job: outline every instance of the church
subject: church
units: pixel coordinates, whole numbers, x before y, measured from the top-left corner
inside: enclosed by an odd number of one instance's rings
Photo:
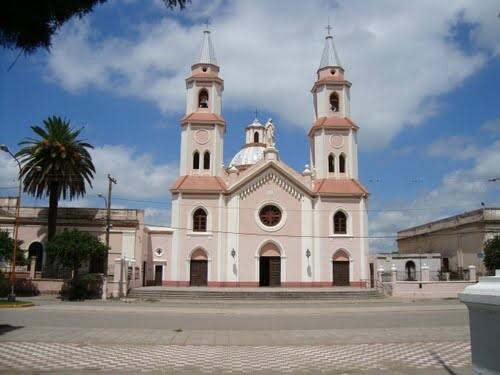
[[[277,125],[270,118],[262,124],[257,118],[245,127],[241,150],[224,166],[224,140],[227,124],[222,115],[222,96],[224,87],[209,30],[204,30],[200,55],[191,68],[191,74],[186,80],[186,112],[180,122],[180,161],[179,176],[170,188],[172,196],[171,228],[144,225],[144,209],[111,209],[110,250],[108,254],[109,291],[113,294],[143,285],[237,287],[299,287],[366,286],[373,284],[373,270],[368,261],[368,241],[367,202],[369,193],[358,181],[357,137],[358,127],[350,118],[350,83],[340,62],[331,35],[327,35],[317,74],[311,88],[314,117],[304,142],[309,143],[310,159],[302,171],[296,171],[281,160],[276,132]],[[61,276],[48,269],[45,251],[47,207],[21,207],[18,236],[26,245],[27,254],[34,263],[25,276],[46,284]],[[105,240],[106,209],[60,207],[58,215],[58,230],[73,228],[88,231]],[[0,199],[0,228],[14,234],[16,197]],[[62,284],[62,279],[50,287],[56,292]]]
[[[180,123],[180,175],[170,188],[172,196],[171,231],[152,233],[149,279],[155,277],[157,285],[178,286],[250,287],[281,286],[286,287],[365,286],[369,278],[367,205],[369,193],[358,181],[357,138],[358,127],[350,118],[350,83],[346,78],[331,35],[327,35],[317,75],[311,89],[314,117],[306,140],[310,148],[310,161],[300,173],[281,161],[272,118],[262,124],[257,118],[245,128],[243,145],[228,166],[224,166],[224,138],[227,124],[222,115],[222,98],[224,86],[209,29],[205,30],[199,57],[191,67],[191,74],[186,80],[186,112]],[[171,242],[167,248],[154,249],[165,241]]]

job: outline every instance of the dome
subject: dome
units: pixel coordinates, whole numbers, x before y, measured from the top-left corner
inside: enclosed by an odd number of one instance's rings
[[[230,165],[233,165],[237,167],[251,165],[255,164],[262,159],[263,159],[263,155],[264,147],[255,145],[256,146],[248,146],[243,148],[235,155],[231,161]]]

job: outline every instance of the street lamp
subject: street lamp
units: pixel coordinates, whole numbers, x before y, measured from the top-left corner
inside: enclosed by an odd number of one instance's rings
[[[107,200],[105,196],[103,194],[99,193],[98,192],[98,197],[102,198],[103,199],[105,203],[105,207],[107,208]]]
[[[22,186],[21,169],[21,165],[19,161],[13,153],[9,149],[6,145],[2,144],[0,146],[0,150],[7,153],[17,162],[19,170],[18,181],[19,179],[18,194],[18,198],[16,202],[15,222],[14,231],[14,241],[12,254],[10,279],[11,285],[11,291],[8,297],[8,301],[15,302],[16,298],[14,285],[16,277],[16,257],[18,241],[19,219],[20,205]]]

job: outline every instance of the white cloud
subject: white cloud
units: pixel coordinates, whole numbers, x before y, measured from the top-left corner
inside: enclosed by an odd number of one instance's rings
[[[83,198],[70,201],[60,200],[60,207],[104,207],[104,202],[96,195],[100,193],[107,195],[108,183],[107,177],[108,173],[117,179],[117,184],[113,186],[113,208],[142,207],[147,206],[149,201],[153,202],[162,208],[157,209],[147,208],[146,213],[147,218],[152,220],[152,223],[164,225],[169,222],[170,213],[168,206],[170,199],[169,186],[178,175],[177,162],[163,164],[155,161],[151,155],[138,153],[132,148],[121,145],[105,145],[90,151],[96,170],[95,177],[93,181],[93,188],[88,188],[87,195]],[[17,166],[6,156],[0,153],[0,187],[17,187]],[[17,189],[1,189],[0,196],[17,195]],[[36,205],[46,205],[46,200],[34,201]]]
[[[418,124],[439,110],[439,96],[454,89],[482,67],[490,57],[498,55],[500,49],[498,13],[496,1],[471,2],[467,1],[441,2],[430,1],[408,2],[379,1],[375,2],[340,1],[336,3],[301,1],[268,1],[202,2],[194,1],[183,14],[196,21],[212,18],[213,39],[225,84],[224,108],[247,110],[254,107],[279,114],[283,124],[308,128],[312,120],[312,98],[309,92],[314,80],[322,49],[325,22],[328,14],[332,17],[336,44],[348,78],[353,82],[352,100],[353,118],[362,128],[360,145],[365,149],[385,146],[404,127]],[[55,40],[49,62],[51,77],[68,90],[77,91],[90,87],[151,101],[166,113],[182,112],[185,100],[184,79],[189,73],[189,65],[194,62],[201,37],[201,27],[182,24],[172,19],[165,19],[157,24],[139,24],[137,37],[132,40],[99,36],[89,18],[67,25]],[[454,31],[459,21],[473,25],[470,40],[474,47],[471,52],[465,51],[454,38]]]
[[[462,136],[452,136],[443,138],[437,140],[427,147],[427,156],[438,157],[447,157],[458,160],[467,160],[476,157],[480,151],[480,147],[473,143],[473,138]]]
[[[483,131],[485,131],[494,134],[500,134],[500,118],[495,118],[497,119],[492,119],[487,121],[482,125],[480,129]]]
[[[148,225],[157,225],[166,226],[170,225],[171,214],[171,210],[168,208],[160,208],[147,207],[145,210],[145,223]]]
[[[101,147],[97,147],[91,151],[92,158],[96,169],[95,180],[93,186],[93,192],[107,194],[108,184],[107,175],[108,173],[117,179],[117,184],[113,186],[113,194],[120,197],[134,199],[155,199],[162,198],[167,199],[169,196],[169,188],[174,179],[178,176],[177,162],[165,164],[157,164],[149,154],[138,154],[133,148],[120,145],[106,145]]]
[[[423,194],[411,202],[406,202],[403,209],[385,210],[372,212],[370,216],[370,236],[395,236],[398,231],[412,226],[417,225],[469,210],[480,208],[481,202],[485,202],[488,207],[500,205],[500,183],[487,182],[489,178],[500,176],[500,141],[496,141],[478,152],[474,159],[474,166],[466,170],[456,170],[445,175],[438,187]],[[397,246],[393,238],[384,238],[380,239],[371,239],[370,244],[372,252],[384,252],[396,250]]]
[[[5,153],[0,151],[0,187],[2,188],[0,191],[1,195],[17,195],[18,177],[18,167],[16,163],[11,156]]]

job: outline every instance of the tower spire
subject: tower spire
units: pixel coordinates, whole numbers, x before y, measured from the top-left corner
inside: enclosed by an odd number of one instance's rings
[[[207,20],[205,24],[206,26],[203,32],[203,39],[198,61],[195,63],[208,64],[217,65],[217,61],[215,55],[214,48],[211,40],[210,33],[211,33],[209,29],[210,21]]]
[[[328,26],[326,27],[327,31],[327,35],[325,38],[325,44],[322,55],[319,68],[320,69],[327,67],[341,66],[340,60],[333,41],[333,37],[331,33],[332,28],[328,19]]]

